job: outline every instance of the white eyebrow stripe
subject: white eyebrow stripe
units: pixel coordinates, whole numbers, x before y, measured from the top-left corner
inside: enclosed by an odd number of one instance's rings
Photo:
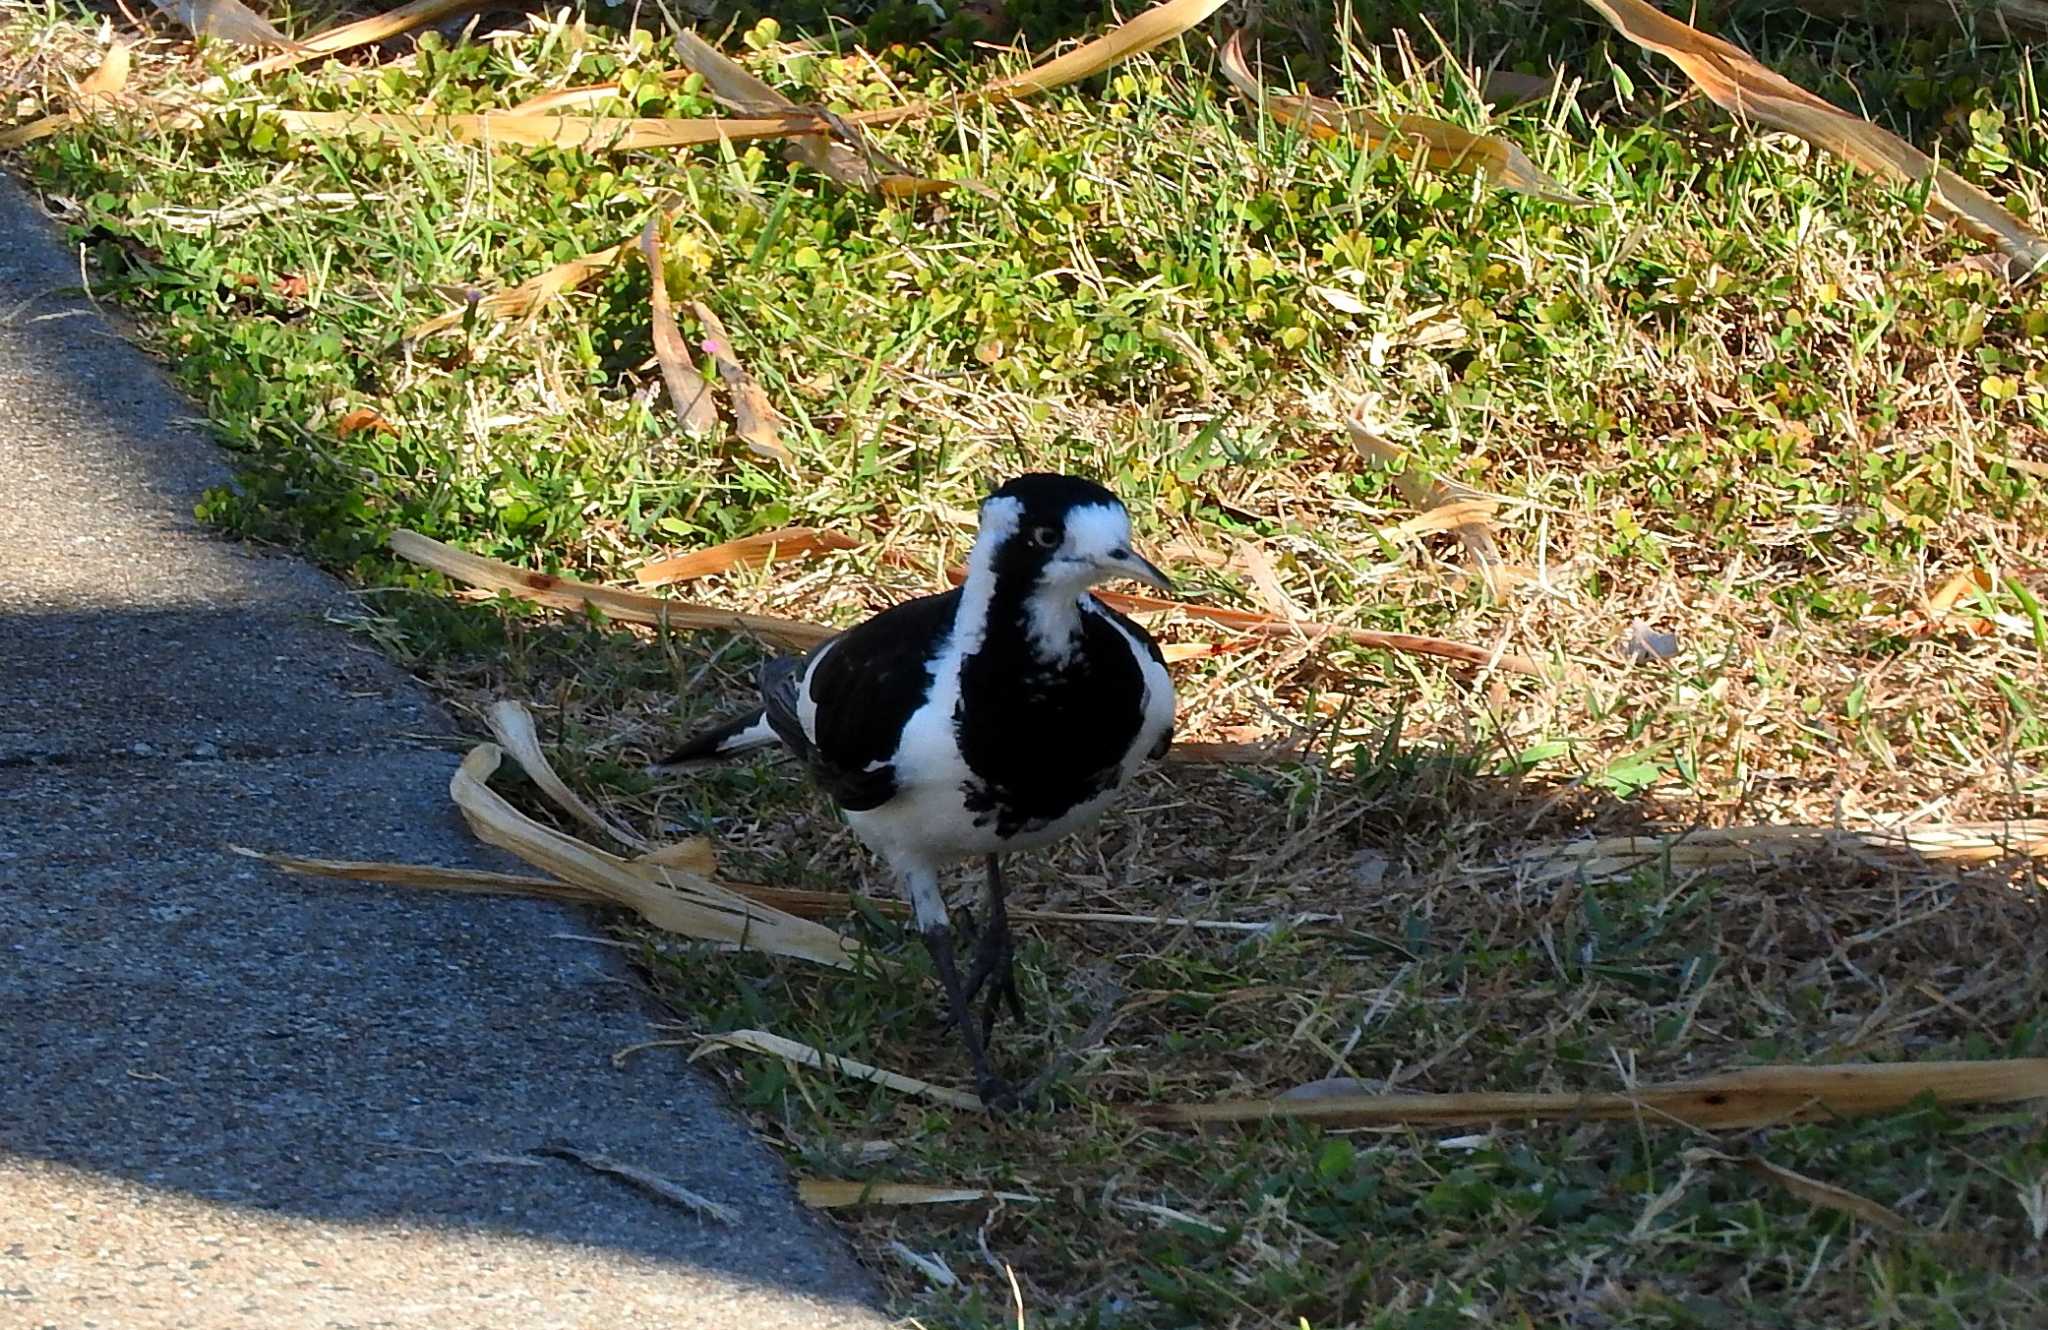
[[[1106,504],[1092,504],[1071,509],[1065,523],[1068,552],[1085,556],[1100,556],[1127,545],[1130,539],[1130,526],[1127,514],[1121,506]]]

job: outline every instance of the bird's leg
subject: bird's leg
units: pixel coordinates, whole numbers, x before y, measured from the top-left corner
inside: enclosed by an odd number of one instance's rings
[[[990,854],[987,858],[987,923],[978,941],[974,964],[966,984],[969,1001],[979,995],[984,984],[989,984],[989,994],[982,1011],[982,1024],[984,1039],[991,1032],[1001,1007],[1007,1005],[1016,1019],[1023,1020],[1023,1006],[1014,982],[1014,949],[1007,916],[1005,887],[998,857]]]
[[[908,884],[917,923],[947,996],[953,1021],[959,1028],[975,1073],[978,1093],[986,1106],[998,1110],[1016,1106],[1016,1092],[995,1073],[988,1057],[984,1031],[973,1018],[970,996],[957,966],[952,928],[934,873],[918,874]]]

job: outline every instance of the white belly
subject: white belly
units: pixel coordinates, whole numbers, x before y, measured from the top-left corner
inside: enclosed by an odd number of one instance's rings
[[[966,859],[1042,847],[1097,820],[1174,726],[1175,702],[1170,676],[1136,640],[1131,641],[1144,675],[1143,719],[1113,778],[1097,796],[1075,805],[1057,817],[1006,837],[998,834],[997,820],[968,807],[967,792],[976,779],[961,753],[953,723],[957,698],[957,667],[939,679],[930,700],[911,717],[892,761],[900,787],[888,802],[870,810],[845,812],[850,829],[874,852],[901,873],[914,877]]]
[[[995,820],[968,808],[959,783],[906,787],[885,805],[866,811],[847,811],[845,817],[851,829],[876,854],[901,870],[916,867],[936,868],[985,855],[1040,848],[1097,820],[1114,801],[1120,789],[1114,785],[1094,799],[1075,806],[1056,819],[1004,838],[997,834]]]

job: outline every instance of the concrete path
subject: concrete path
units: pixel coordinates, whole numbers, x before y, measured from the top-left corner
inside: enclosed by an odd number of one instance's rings
[[[189,516],[202,488],[225,477],[218,454],[164,378],[79,297],[77,261],[15,184],[0,178],[0,863],[0,1324],[30,1326],[371,1326],[881,1327],[871,1283],[825,1224],[798,1206],[783,1171],[699,1074],[664,1049],[612,1066],[613,1051],[652,1037],[646,1013],[613,951],[569,938],[594,931],[590,917],[544,904],[293,880],[222,849],[227,841],[327,856],[488,863],[447,803],[452,752],[418,743],[452,728],[411,681],[328,621],[350,607],[335,584],[295,561],[258,556],[207,535]],[[531,1153],[557,1143],[647,1169],[741,1212],[737,1223],[711,1222],[574,1163]]]

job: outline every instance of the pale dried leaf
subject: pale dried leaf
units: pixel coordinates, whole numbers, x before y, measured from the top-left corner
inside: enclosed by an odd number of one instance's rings
[[[820,120],[815,114],[796,113],[770,118],[649,118],[489,112],[470,114],[423,114],[278,109],[265,112],[293,133],[332,137],[362,135],[397,141],[442,138],[468,143],[563,148],[597,152],[679,147],[778,138],[815,130]]]
[[[1286,590],[1271,556],[1261,547],[1249,541],[1239,541],[1233,549],[1231,563],[1245,574],[1251,583],[1257,600],[1275,617],[1291,621],[1307,618],[1307,612]]]
[[[79,116],[75,109],[68,109],[32,120],[0,134],[0,150],[13,150],[55,134],[78,122]]]
[[[1164,662],[1171,665],[1191,660],[1212,658],[1235,653],[1245,649],[1246,643],[1242,640],[1231,641],[1185,642],[1163,643],[1159,645]]]
[[[389,39],[417,27],[481,6],[481,0],[411,0],[411,2],[385,12],[336,26],[310,37],[290,51],[255,62],[236,71],[236,77],[245,79],[251,76],[289,68],[327,54],[332,54]],[[216,92],[225,80],[212,80],[204,90]]]
[[[514,895],[594,904],[612,903],[613,895],[546,877],[380,861],[330,860],[269,853],[231,845],[230,851],[267,862],[294,874],[479,894]],[[1017,922],[1183,928],[1239,934],[1271,932],[1276,923],[1094,912],[1053,911],[1013,906],[1008,913]],[[758,884],[719,881],[719,887],[745,899],[806,920],[849,913],[855,900],[850,893],[770,887]],[[664,846],[624,863],[624,869],[662,887],[675,880],[671,869],[711,879],[718,871],[714,846],[703,837]],[[868,900],[867,908],[892,917],[907,917],[912,911],[907,902],[890,899]],[[1284,922],[1297,926],[1333,921],[1336,915],[1300,915]]]
[[[641,251],[649,268],[652,341],[668,393],[686,434],[700,436],[716,431],[718,420],[708,384],[695,367],[675,319],[660,249],[659,230],[664,216],[658,212],[648,220],[641,237]]]
[[[559,89],[536,95],[509,108],[514,114],[541,114],[556,113],[598,105],[621,94],[620,85],[609,82],[598,84]]]
[[[1477,134],[1447,122],[1420,115],[1403,115],[1389,122],[1322,97],[1271,93],[1247,64],[1242,49],[1242,32],[1234,32],[1221,50],[1218,66],[1232,87],[1279,122],[1297,127],[1317,138],[1347,137],[1369,148],[1380,148],[1410,159],[1423,160],[1435,168],[1475,172],[1501,186],[1550,202],[1584,206],[1590,201],[1568,191],[1531,161],[1517,145],[1496,136]]]
[[[592,1170],[618,1177],[644,1192],[709,1219],[728,1224],[738,1223],[741,1215],[732,1208],[643,1168],[621,1162],[600,1154],[558,1144],[540,1147],[534,1154],[569,1160]]]
[[[1671,58],[1706,95],[1728,112],[1795,134],[1862,169],[1888,179],[1928,189],[1929,206],[1972,233],[1997,245],[2013,261],[2015,279],[2028,278],[2048,262],[2048,241],[1981,190],[1896,136],[1836,107],[1763,66],[1740,48],[1696,29],[1640,0],[1585,0],[1636,45]]]
[[[1221,8],[1224,0],[1166,0],[1070,52],[1015,75],[997,79],[972,93],[965,100],[968,105],[1026,98],[1087,77],[1150,50],[1190,30]]]
[[[1664,862],[1687,867],[1753,862],[1777,856],[1827,850],[1956,862],[1985,862],[2017,857],[2048,858],[2048,819],[1858,828],[1820,826],[1770,825],[1702,828],[1666,836],[1614,836],[1531,846],[1518,861],[1523,871],[1542,879],[1582,877],[1593,880],[1632,873],[1647,863]]]
[[[157,9],[197,35],[246,46],[283,48],[298,51],[298,45],[239,0],[150,0]]]
[[[679,27],[674,30],[675,51],[684,64],[703,78],[705,86],[718,101],[744,115],[757,116],[776,116],[798,109],[797,104],[701,37],[694,29]]]
[[[950,1289],[958,1286],[959,1280],[942,1258],[934,1254],[922,1254],[915,1251],[898,1239],[891,1239],[887,1245],[887,1250],[921,1273],[935,1286]]]
[[[822,528],[790,527],[743,537],[703,550],[647,563],[638,570],[637,580],[643,588],[668,585],[722,573],[735,568],[752,568],[827,552],[857,549],[862,543],[854,537]]]
[[[924,102],[859,112],[843,117],[848,123],[871,126],[896,123],[940,112],[957,112],[977,105],[1024,99],[1089,76],[1149,50],[1193,28],[1223,6],[1224,0],[1166,0],[1072,51],[1017,74],[1000,78],[958,97],[939,102]]]
[[[1649,1126],[1674,1123],[1704,1128],[1745,1128],[1897,1110],[1925,1094],[1944,1104],[2008,1103],[2048,1097],[2048,1059],[1825,1066],[1765,1066],[1684,1082],[1613,1093],[1504,1093],[1341,1095],[1305,1100],[1276,1099],[1148,1106],[1135,1110],[1140,1120],[1183,1124],[1251,1122],[1293,1118],[1331,1125],[1462,1124],[1511,1119],[1554,1120],[1635,1120]]]
[[[936,1185],[931,1184],[820,1178],[799,1180],[797,1193],[805,1205],[815,1209],[843,1208],[864,1205],[920,1205],[983,1202],[997,1200],[1021,1203],[1037,1203],[1040,1198],[1024,1193],[994,1191],[986,1188]]]
[[[706,1038],[690,1056],[693,1061],[721,1048],[735,1048],[777,1057],[798,1065],[825,1070],[965,1110],[982,1111],[983,1105],[976,1096],[916,1078],[884,1070],[863,1062],[827,1054],[812,1046],[759,1030],[739,1030]]]
[[[1394,543],[1437,532],[1460,532],[1467,527],[1490,528],[1492,520],[1498,511],[1498,503],[1489,499],[1454,499],[1441,502],[1394,526],[1378,529],[1379,537]]]
[[[794,620],[715,609],[529,571],[463,551],[402,528],[390,536],[390,547],[402,557],[478,588],[505,592],[536,603],[567,609],[597,608],[616,621],[677,629],[707,629],[749,633],[784,646],[807,649],[836,635],[833,629]]]
[[[719,869],[715,843],[706,837],[698,836],[649,849],[635,860],[635,864],[684,869],[708,877],[715,876]]]
[[[604,818],[577,796],[552,768],[541,746],[532,714],[521,702],[501,700],[491,705],[486,714],[487,724],[503,749],[517,761],[529,776],[556,805],[590,828],[643,852],[651,848],[643,837]]]
[[[683,869],[631,864],[535,822],[504,801],[486,783],[503,756],[496,744],[483,744],[471,750],[450,782],[450,794],[476,836],[563,880],[595,891],[611,903],[632,910],[653,926],[681,936],[806,960],[836,968],[852,968],[862,956],[861,946],[829,929],[753,901],[717,883]]]
[[[552,299],[614,266],[629,249],[623,243],[567,260],[516,286],[478,299],[474,306],[474,315],[479,321],[512,318],[535,319]],[[468,306],[451,310],[413,327],[406,334],[406,341],[417,341],[462,324],[472,316]]]
[[[1395,472],[1395,484],[1405,500],[1419,511],[1418,516],[1380,534],[1393,541],[1429,531],[1442,530],[1454,533],[1465,550],[1469,565],[1476,567],[1492,592],[1504,595],[1520,576],[1505,563],[1496,541],[1493,519],[1498,504],[1445,483],[1355,413],[1343,421],[1348,437],[1361,457]]]

